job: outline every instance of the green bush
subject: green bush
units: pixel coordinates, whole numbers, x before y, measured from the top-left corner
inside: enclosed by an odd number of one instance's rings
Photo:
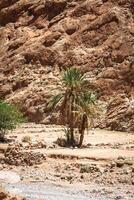
[[[17,124],[24,122],[23,114],[13,105],[11,105],[9,104],[4,102],[0,102],[0,141],[5,141],[5,134],[9,131],[7,130],[12,130],[16,128]]]

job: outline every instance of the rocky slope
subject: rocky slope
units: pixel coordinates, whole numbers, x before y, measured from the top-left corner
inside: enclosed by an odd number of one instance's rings
[[[87,74],[87,78],[97,87],[100,92],[100,99],[107,102],[107,110],[106,117],[100,127],[110,127],[117,130],[126,130],[130,131],[134,130],[134,102],[133,98],[134,94],[134,7],[134,0],[31,0],[1,0],[0,3],[0,98],[5,99],[10,102],[17,103],[27,115],[31,121],[41,121],[45,119],[46,122],[52,122],[52,117],[46,112],[46,101],[52,95],[61,87],[59,79],[61,70],[69,66],[76,66],[81,68],[81,70]]]

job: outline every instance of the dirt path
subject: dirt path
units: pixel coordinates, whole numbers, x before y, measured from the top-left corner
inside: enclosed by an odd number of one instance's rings
[[[57,155],[77,157],[81,158],[96,159],[100,159],[109,160],[116,159],[120,156],[123,156],[127,158],[134,158],[134,134],[130,133],[117,132],[113,131],[99,130],[98,129],[89,131],[89,134],[85,133],[85,137],[84,142],[85,148],[79,149],[61,148],[57,146],[56,148],[53,148],[53,142],[54,142],[59,138],[63,137],[63,139],[65,134],[64,132],[64,128],[60,126],[50,125],[44,125],[38,124],[38,125],[30,123],[29,124],[25,124],[21,127],[12,133],[11,137],[15,137],[15,140],[21,141],[24,136],[30,136],[34,142],[36,140],[40,141],[44,140],[48,148],[46,149],[39,149],[40,152],[42,152],[48,155]],[[38,151],[38,149],[35,149],[35,151]]]
[[[100,149],[102,148],[94,149],[87,149],[89,148],[81,149],[65,149],[62,148],[58,149],[54,149],[40,150],[36,150],[34,151],[39,151],[46,154],[47,156],[54,157],[54,155],[58,157],[73,157],[86,159],[99,160],[109,160],[117,159],[117,158],[122,156],[126,158],[134,158],[134,150],[129,150],[111,149]]]
[[[49,125],[35,124],[30,123],[22,125],[20,128],[19,128],[14,131],[11,135],[15,136],[20,140],[26,135],[28,135],[32,137],[32,138],[45,139],[46,142],[51,142],[55,141],[58,137],[63,137],[65,134],[64,129],[65,128],[61,126]],[[134,142],[134,134],[121,132],[113,131],[109,131],[105,130],[95,129],[96,130],[92,130],[87,134],[86,132],[85,135],[84,144],[90,144],[94,145],[99,144],[115,144],[119,143],[122,144],[132,142]]]

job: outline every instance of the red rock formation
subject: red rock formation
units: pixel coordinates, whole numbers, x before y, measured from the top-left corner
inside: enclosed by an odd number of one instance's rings
[[[112,99],[108,106],[107,111],[106,122],[106,126],[111,128],[111,130],[129,131],[133,131],[134,129],[134,99],[128,98],[124,95],[120,95]]]
[[[89,78],[100,91],[101,99],[107,100],[113,96],[121,94],[125,94],[127,98],[132,98],[134,94],[133,90],[134,80],[134,0],[44,0],[9,0],[1,0],[0,3],[0,98],[4,98],[8,101],[18,104],[26,113],[32,121],[34,120],[39,121],[48,115],[46,113],[42,118],[42,113],[44,113],[47,99],[61,86],[58,78],[61,70],[69,66],[75,66],[80,67],[82,71],[86,72]],[[125,123],[125,130],[129,129],[126,121],[120,123],[119,117],[120,130],[124,130],[122,123]],[[111,123],[105,123],[109,126],[113,126]],[[36,117],[38,112],[38,120]],[[108,106],[108,112],[110,108]]]

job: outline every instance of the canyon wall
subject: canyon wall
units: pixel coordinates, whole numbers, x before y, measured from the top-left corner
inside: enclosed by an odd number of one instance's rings
[[[0,98],[12,103],[17,104],[28,117],[30,121],[52,123],[55,121],[52,113],[47,113],[46,104],[49,98],[62,88],[59,79],[63,69],[72,66],[80,68],[86,75],[89,81],[96,87],[99,92],[101,101],[105,103],[107,110],[104,117],[99,126],[102,128],[109,127],[113,130],[134,131],[134,0],[9,0],[0,0]]]

